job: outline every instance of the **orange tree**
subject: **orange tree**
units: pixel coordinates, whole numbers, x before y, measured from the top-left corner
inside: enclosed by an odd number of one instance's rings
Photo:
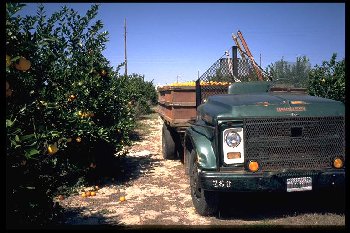
[[[36,15],[23,17],[17,13],[26,5],[15,3],[7,3],[6,8],[6,136],[7,218],[8,224],[48,224],[55,216],[52,198],[60,188],[75,182],[79,183],[89,170],[107,166],[114,153],[123,154],[125,145],[130,145],[129,135],[135,126],[135,109],[130,105],[135,99],[134,89],[130,87],[130,78],[118,75],[120,65],[115,71],[102,54],[109,33],[103,31],[102,21],[94,20],[98,11],[98,5],[92,5],[85,15],[80,15],[72,9],[64,7],[48,17],[43,6],[39,5]]]
[[[341,61],[336,61],[337,54],[335,52],[329,61],[323,61],[321,66],[317,65],[309,71],[309,84],[308,91],[310,95],[313,95],[336,100],[341,101],[345,103],[345,61],[344,57]]]
[[[129,107],[131,107],[135,112],[136,116],[140,116],[142,115],[151,113],[152,111],[151,107],[157,104],[158,96],[157,92],[153,84],[153,81],[144,81],[144,76],[142,75],[136,74],[134,73],[126,77],[124,77],[128,83],[128,88],[130,89],[127,91],[131,93],[130,99],[131,97],[132,101],[128,103]]]

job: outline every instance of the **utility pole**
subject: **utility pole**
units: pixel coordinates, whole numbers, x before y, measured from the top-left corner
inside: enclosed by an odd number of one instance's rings
[[[125,17],[124,26],[124,40],[125,56],[125,76],[127,76],[127,46],[126,48],[127,44],[126,41],[127,35],[126,37],[127,32],[126,23],[126,19]]]

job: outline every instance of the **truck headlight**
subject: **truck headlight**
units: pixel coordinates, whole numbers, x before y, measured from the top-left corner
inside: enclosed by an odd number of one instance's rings
[[[226,131],[225,134],[225,141],[228,146],[232,147],[236,147],[241,143],[241,139],[240,135],[236,132],[232,130],[233,131],[229,130],[231,131]]]
[[[222,145],[223,147],[223,151],[224,163],[227,164],[232,164],[243,163],[244,161],[244,145],[243,128],[238,127],[236,128],[228,128],[223,131],[222,139],[223,141]]]

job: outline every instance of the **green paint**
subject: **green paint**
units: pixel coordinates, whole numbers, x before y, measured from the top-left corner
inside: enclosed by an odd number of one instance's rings
[[[214,170],[217,168],[216,161],[216,157],[213,148],[212,144],[214,139],[212,130],[199,126],[192,126],[187,129],[187,135],[192,139],[193,147],[195,150],[197,154],[199,167],[205,170]]]

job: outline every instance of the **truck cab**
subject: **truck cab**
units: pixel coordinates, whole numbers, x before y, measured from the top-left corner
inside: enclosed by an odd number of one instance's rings
[[[343,102],[307,95],[303,89],[297,88],[274,88],[270,81],[254,81],[252,82],[235,82],[228,87],[227,94],[209,96],[204,102],[197,107],[196,116],[185,130],[183,136],[176,140],[183,142],[175,145],[183,147],[183,158],[186,172],[190,177],[191,195],[196,211],[203,216],[215,214],[218,210],[219,192],[289,192],[308,191],[326,189],[343,189],[345,185],[345,109]]]

